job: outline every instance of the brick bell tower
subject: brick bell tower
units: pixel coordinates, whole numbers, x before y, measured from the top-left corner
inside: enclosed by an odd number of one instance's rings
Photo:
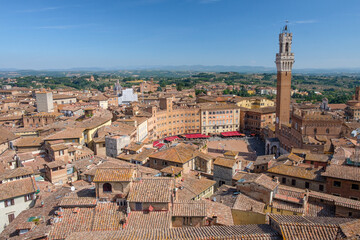
[[[275,61],[277,68],[277,86],[276,109],[276,128],[277,130],[281,128],[282,124],[288,125],[290,118],[290,108],[291,86],[291,81],[292,69],[294,61],[294,53],[291,52],[292,34],[289,30],[286,24],[279,35],[279,53],[276,54],[276,61]]]

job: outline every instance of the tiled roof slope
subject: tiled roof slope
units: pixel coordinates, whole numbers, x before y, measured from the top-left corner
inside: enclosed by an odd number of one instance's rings
[[[236,198],[236,200],[233,206],[232,207],[233,209],[245,211],[251,211],[261,213],[265,212],[264,211],[265,204],[262,202],[256,200],[243,194],[239,194]]]
[[[276,182],[270,177],[264,174],[246,174],[239,180],[239,184],[244,183],[255,183],[264,187],[270,190],[274,190],[279,184],[280,183]]]
[[[7,170],[0,174],[0,179],[1,181],[5,179],[9,179],[18,177],[22,176],[31,175],[35,173],[31,167],[18,167],[20,168],[11,169]]]
[[[283,238],[269,226],[270,225],[247,225],[225,226],[197,227],[199,228],[181,228],[159,229],[126,230],[121,231],[101,232],[84,232],[74,233],[65,240],[76,240],[80,239],[93,240],[108,240],[112,239],[131,240],[141,240],[145,239],[150,240],[179,240],[177,239],[186,240],[211,240],[222,239],[233,240],[237,239],[252,240],[279,240]]]
[[[337,234],[340,230],[340,224],[347,223],[345,222],[353,221],[353,219],[340,218],[320,217],[308,217],[284,215],[269,214],[271,225],[280,231],[284,239],[295,240],[301,239],[304,240],[314,240],[312,239],[321,240],[327,240],[336,239]]]
[[[149,156],[151,158],[161,159],[172,162],[181,163],[185,163],[197,156],[196,155],[195,148],[191,145],[179,143],[176,147],[172,147],[165,150],[154,153]]]
[[[310,191],[308,194],[308,196],[314,198],[329,201],[333,201],[336,206],[340,206],[348,208],[360,210],[360,201],[342,197],[337,196],[329,194],[317,192],[315,191]]]
[[[141,180],[133,182],[128,198],[128,202],[154,202],[161,203],[170,202],[171,198],[171,191],[173,188],[173,179],[169,178],[156,177],[154,178],[142,178]]]
[[[129,222],[127,226],[126,225],[126,229],[151,229],[170,228],[171,226],[171,213],[168,211],[158,211],[152,212],[136,211],[132,211],[129,215],[128,222]]]
[[[179,202],[174,202],[173,205],[173,209],[172,216],[177,216],[196,217],[204,217],[207,215],[206,212],[206,206],[205,202],[201,201],[181,201]]]
[[[278,165],[267,170],[268,173],[281,174],[279,175],[290,176],[295,177],[303,179],[314,180],[321,181],[322,179],[320,175],[320,169],[313,168],[309,168],[291,165],[285,164],[281,164],[283,165]]]
[[[35,181],[33,177],[29,177],[22,179],[0,184],[0,200],[3,200],[21,196],[28,194],[33,193],[37,191],[37,189]]]
[[[96,198],[90,197],[65,197],[60,201],[59,206],[64,207],[94,207],[97,205],[97,201]]]
[[[93,181],[94,182],[119,182],[121,181],[130,182],[134,175],[134,169],[128,168],[99,168],[96,170],[95,177]]]
[[[76,213],[73,208],[64,208],[62,216],[61,221],[54,223],[53,227],[49,235],[49,240],[58,239],[65,239],[69,235],[74,232],[85,231],[111,231],[118,230],[122,229],[122,225],[120,224],[120,220],[124,219],[124,214],[118,210],[118,206],[114,203],[100,203],[94,208],[80,208]]]
[[[360,219],[356,219],[356,220],[349,222],[345,222],[347,223],[340,224],[341,234],[341,238],[354,239],[359,239],[360,233]]]
[[[327,167],[326,170],[322,175],[323,176],[341,179],[351,180],[352,181],[356,181],[360,182],[360,168],[356,167],[347,166],[341,165],[331,165]]]

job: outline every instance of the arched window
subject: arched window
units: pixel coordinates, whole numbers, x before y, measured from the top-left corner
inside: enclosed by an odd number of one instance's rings
[[[287,53],[289,50],[289,43],[288,42],[286,43],[285,52]]]
[[[103,192],[112,192],[112,185],[109,183],[104,183],[103,186]]]
[[[317,128],[314,128],[314,134],[317,134]]]

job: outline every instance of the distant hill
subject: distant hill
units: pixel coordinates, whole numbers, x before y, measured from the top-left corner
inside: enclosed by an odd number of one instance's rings
[[[42,76],[65,76],[69,74],[78,74],[82,75],[97,74],[115,74],[120,72],[118,71],[166,71],[189,72],[229,72],[252,73],[276,73],[276,68],[257,66],[232,66],[216,65],[212,66],[198,65],[181,65],[177,66],[122,66],[110,68],[88,67],[84,67],[65,69],[61,69],[27,70],[11,68],[0,68],[0,77],[4,77],[27,76],[31,75]],[[308,69],[293,69],[293,73],[298,74],[332,74],[336,75],[347,74],[360,74],[360,68],[342,68],[328,69],[324,68],[320,69],[310,68]]]

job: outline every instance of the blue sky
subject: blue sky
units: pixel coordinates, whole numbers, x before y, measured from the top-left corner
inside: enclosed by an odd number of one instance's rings
[[[38,69],[84,67],[115,67],[161,65],[243,65],[274,67],[275,54],[278,49],[278,34],[286,19],[290,20],[290,28],[293,33],[293,50],[295,54],[295,68],[319,68],[360,67],[360,0],[292,0],[171,0],[59,0],[0,0],[0,68]]]

